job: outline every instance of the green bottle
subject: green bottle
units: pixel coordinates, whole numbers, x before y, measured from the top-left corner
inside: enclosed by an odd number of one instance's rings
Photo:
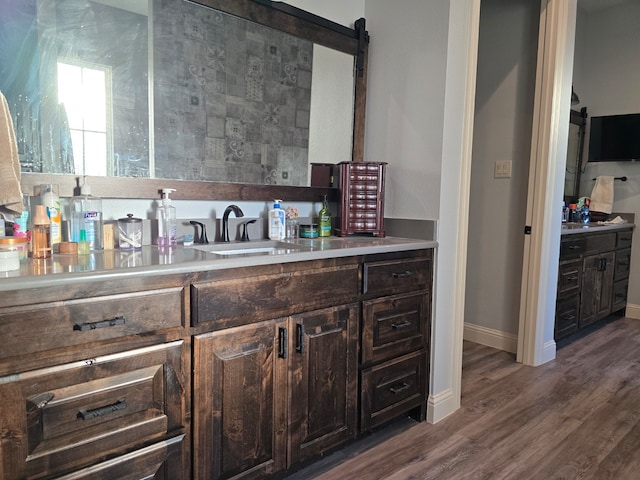
[[[321,209],[319,213],[319,237],[329,237],[331,234],[331,213],[328,207],[327,197],[328,196],[324,195],[323,204]]]

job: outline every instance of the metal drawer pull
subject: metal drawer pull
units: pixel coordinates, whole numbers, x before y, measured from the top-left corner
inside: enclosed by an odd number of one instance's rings
[[[579,245],[570,245],[567,247],[571,250],[581,249],[581,246]]]
[[[403,382],[401,386],[395,386],[390,388],[389,391],[395,395],[396,395],[410,388],[410,386],[408,383],[404,382]]]
[[[73,328],[74,331],[86,331],[98,329],[102,328],[106,328],[120,325],[124,325],[126,321],[124,316],[116,316],[118,317],[97,322],[88,323],[80,324],[75,324]]]
[[[86,410],[80,410],[77,415],[77,418],[84,420],[95,418],[117,412],[126,409],[128,404],[123,400],[119,400],[111,405],[108,405],[94,409]]]
[[[568,279],[566,280],[574,281],[578,280],[578,277],[576,276],[571,276],[566,278]]]
[[[287,359],[288,330],[284,327],[278,327],[278,354],[279,358]]]
[[[405,322],[398,324],[393,323],[392,326],[391,324],[392,329],[403,329],[412,326],[413,322],[409,321],[405,321]]]
[[[305,328],[303,324],[297,323],[296,326],[296,352],[300,353],[304,353],[305,347],[304,349],[304,344]]]
[[[409,270],[404,271],[406,272],[396,273],[392,273],[392,277],[395,278],[405,278],[413,276],[413,272]]]
[[[564,320],[568,320],[572,321],[576,319],[575,315],[569,314],[568,314],[563,317]]]

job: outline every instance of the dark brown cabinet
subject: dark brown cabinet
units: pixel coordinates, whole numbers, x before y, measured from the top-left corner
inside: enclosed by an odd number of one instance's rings
[[[554,339],[557,341],[626,307],[628,281],[631,250],[632,228],[627,227],[616,231],[607,230],[598,232],[595,228],[583,232],[564,235],[561,240]]]

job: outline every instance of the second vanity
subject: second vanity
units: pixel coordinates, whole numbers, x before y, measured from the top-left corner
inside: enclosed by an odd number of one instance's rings
[[[283,475],[399,415],[410,414],[421,421],[425,418],[428,386],[434,242],[392,238],[333,238],[320,240],[297,240],[287,245],[264,242],[228,246],[212,245],[204,249],[180,248],[165,253],[151,246],[128,256],[117,251],[94,254],[81,266],[58,256],[39,267],[30,263],[13,277],[0,279],[0,330],[4,344],[0,351],[1,449],[0,471],[3,478],[152,478],[177,479],[260,478]]]

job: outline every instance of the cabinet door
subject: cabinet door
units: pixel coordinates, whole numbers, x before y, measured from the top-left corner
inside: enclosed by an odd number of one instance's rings
[[[583,280],[581,292],[580,327],[585,326],[607,316],[611,311],[611,306],[612,290],[615,266],[614,263],[615,255],[614,251],[604,254],[588,256],[584,258],[583,271]]]
[[[196,336],[194,340],[193,414],[194,450],[194,478],[201,479],[242,478],[262,478],[284,468],[286,448],[286,361],[283,357],[287,356],[286,321],[265,321],[249,325]]]
[[[314,456],[355,436],[357,417],[357,346],[359,310],[357,304],[325,309],[290,317],[290,368],[289,425],[290,432],[288,465],[294,464]]]

